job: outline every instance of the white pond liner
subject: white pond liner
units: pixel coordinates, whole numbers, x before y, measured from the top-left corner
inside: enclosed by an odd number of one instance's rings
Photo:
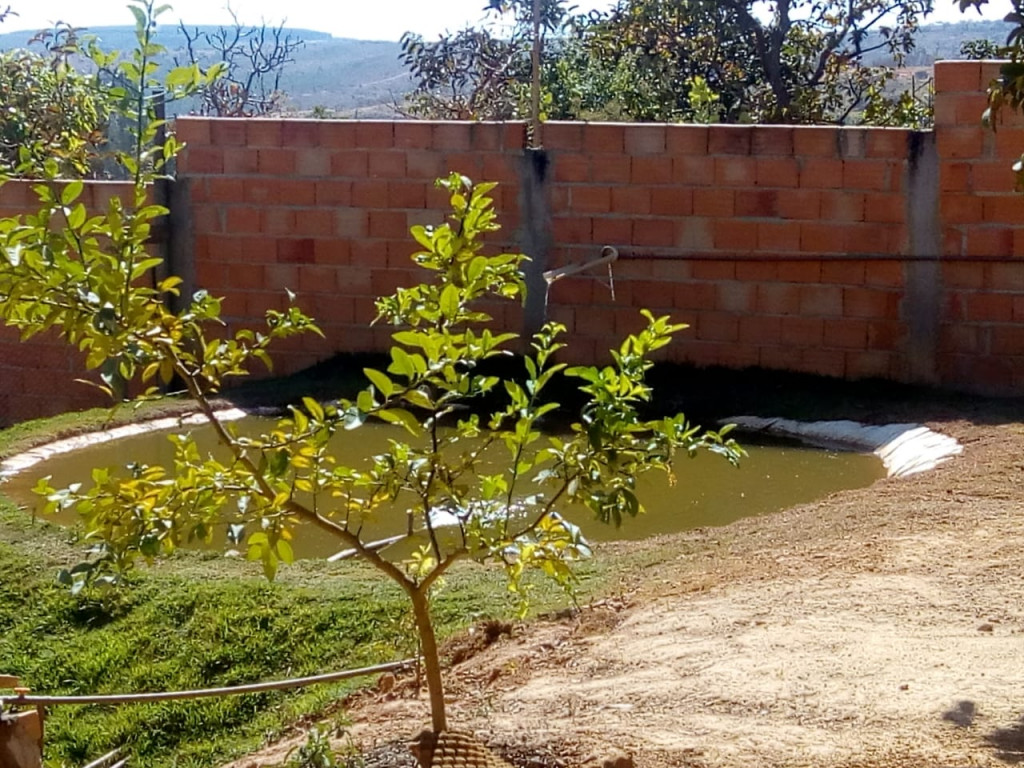
[[[54,456],[71,452],[85,447],[157,431],[168,430],[178,427],[200,425],[208,422],[203,414],[192,414],[187,416],[177,417],[169,417],[110,428],[105,430],[80,435],[52,442],[14,456],[0,463],[0,480],[17,474],[33,466]],[[244,417],[248,414],[241,409],[233,408],[216,412],[216,416],[222,421],[234,421]]]
[[[924,425],[910,423],[881,425],[868,425],[849,420],[803,422],[780,418],[768,418],[752,416],[739,416],[721,420],[723,424],[735,424],[739,429],[795,439],[820,447],[874,454],[881,459],[889,477],[903,477],[932,469],[963,451],[963,446],[952,437],[935,432]]]

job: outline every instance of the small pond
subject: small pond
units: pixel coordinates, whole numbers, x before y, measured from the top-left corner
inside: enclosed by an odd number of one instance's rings
[[[871,455],[830,451],[789,444],[763,444],[746,435],[737,439],[750,454],[737,469],[718,456],[702,453],[692,459],[682,458],[676,464],[677,483],[671,487],[663,473],[652,473],[641,480],[638,494],[647,512],[617,528],[594,521],[586,510],[566,510],[566,517],[581,526],[590,541],[637,539],[699,527],[724,525],[743,517],[767,514],[817,499],[836,491],[866,486],[886,475],[880,460]],[[42,505],[31,490],[40,477],[50,475],[55,488],[89,480],[92,467],[123,466],[133,463],[170,464],[174,453],[167,432],[153,432],[94,445],[50,458],[9,479],[0,489],[3,494],[32,511]],[[362,458],[385,450],[389,438],[407,439],[407,434],[383,425],[366,425],[357,431],[340,433],[334,449],[340,463],[358,466]],[[324,557],[333,554],[339,546],[312,528],[298,530],[294,544],[297,557]],[[379,539],[401,531],[403,517],[397,515],[394,524],[383,520],[369,536]],[[216,445],[211,429],[190,428],[205,452]],[[265,420],[248,418],[239,423],[240,431],[255,434],[271,425]],[[57,522],[74,524],[73,513]]]

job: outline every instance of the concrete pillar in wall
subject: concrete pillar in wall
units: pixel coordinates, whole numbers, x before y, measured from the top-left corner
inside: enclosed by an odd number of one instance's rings
[[[908,136],[908,159],[905,189],[906,218],[908,229],[910,259],[904,262],[904,276],[905,294],[902,311],[907,332],[904,381],[922,384],[936,384],[940,382],[937,361],[943,295],[940,258],[941,244],[939,209],[939,165],[934,131],[917,131]]]
[[[526,149],[522,158],[519,208],[521,212],[520,242],[524,252],[531,260],[523,265],[528,298],[524,309],[524,326],[522,333],[524,340],[524,352],[529,350],[527,339],[542,327],[546,319],[547,309],[546,305],[547,287],[543,274],[547,269],[552,238],[547,184],[550,158],[544,149]]]

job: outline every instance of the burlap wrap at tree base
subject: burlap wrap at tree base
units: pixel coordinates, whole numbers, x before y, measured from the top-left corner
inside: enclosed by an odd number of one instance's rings
[[[456,730],[449,730],[438,733],[428,730],[424,730],[410,742],[410,747],[421,768],[514,768],[509,763],[501,759],[488,749],[484,743],[468,732]]]

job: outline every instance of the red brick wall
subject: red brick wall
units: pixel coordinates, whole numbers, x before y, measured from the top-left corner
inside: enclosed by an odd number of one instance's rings
[[[945,289],[940,342],[940,380],[967,390],[1024,394],[1024,198],[1013,190],[1014,178],[1009,169],[1024,154],[1024,122],[1018,117],[1006,114],[994,132],[979,129],[977,117],[986,106],[983,90],[998,71],[997,63],[946,63],[936,64],[936,133],[940,159],[941,228],[943,256],[949,259],[965,259],[944,264],[942,272]]]
[[[1011,162],[1024,152],[1022,123],[1008,119],[994,135],[980,125],[984,85],[994,72],[992,63],[950,62],[936,64],[936,127],[933,134],[894,129],[547,123],[541,135],[550,161],[545,186],[550,221],[519,220],[525,127],[518,123],[178,119],[177,133],[189,145],[179,160],[179,182],[186,191],[196,285],[225,296],[224,312],[231,325],[252,325],[271,307],[282,307],[287,287],[321,323],[327,339],[301,338],[279,352],[277,373],[293,371],[343,350],[384,350],[390,331],[369,326],[375,297],[418,279],[407,257],[414,249],[408,227],[442,220],[447,202],[432,180],[454,169],[478,180],[499,181],[496,204],[505,230],[491,248],[519,248],[525,227],[545,229],[552,244],[548,267],[595,258],[606,243],[619,249],[612,296],[606,273],[571,276],[551,286],[548,315],[568,325],[575,360],[603,360],[607,348],[638,327],[640,306],[667,313],[691,326],[663,356],[700,365],[759,366],[844,377],[921,381],[980,393],[1024,395],[1024,201],[1012,191]],[[17,381],[25,346],[9,343],[0,349],[3,380]],[[12,406],[0,399],[0,422],[65,406],[64,402]],[[505,326],[519,331],[523,320],[517,306],[499,310]],[[28,398],[22,382],[0,388],[0,398]]]
[[[0,426],[28,419],[53,415],[66,411],[106,405],[110,402],[98,389],[74,380],[86,377],[80,355],[53,332],[23,342],[16,330],[0,324]],[[29,183],[13,181],[0,187],[0,216],[14,216],[33,209],[37,199]],[[86,185],[80,199],[90,211],[104,212],[111,196],[127,194],[130,188],[127,184],[108,182],[91,182]]]

